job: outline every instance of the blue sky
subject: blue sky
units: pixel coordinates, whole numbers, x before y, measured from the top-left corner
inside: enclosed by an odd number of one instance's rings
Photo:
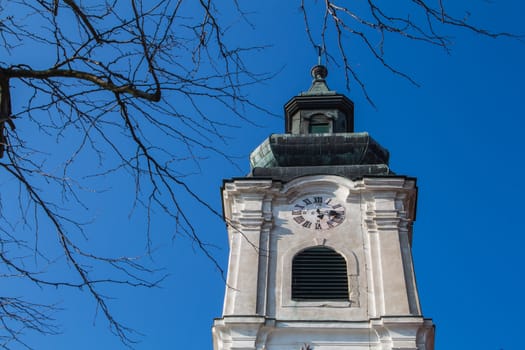
[[[347,92],[343,72],[335,64],[329,65],[328,86],[346,95],[355,102],[355,131],[366,131],[391,153],[390,167],[397,173],[417,177],[419,190],[417,220],[414,226],[413,254],[423,314],[433,319],[436,326],[436,349],[512,350],[521,348],[521,317],[525,311],[521,301],[524,287],[523,259],[524,229],[520,223],[525,192],[523,147],[525,87],[525,44],[520,40],[486,38],[462,31],[453,31],[454,39],[450,56],[437,48],[409,42],[394,41],[386,46],[387,58],[422,85],[417,87],[385,70],[359,47],[351,48],[351,61],[362,75],[377,108],[371,107],[355,83]],[[150,263],[169,275],[157,289],[132,289],[116,286],[110,289],[114,314],[127,325],[138,331],[136,349],[210,349],[212,318],[221,316],[224,281],[213,265],[184,237],[170,238],[173,228],[159,215],[153,230],[155,252]],[[225,149],[238,157],[238,168],[218,157],[203,160],[200,171],[186,180],[220,212],[220,187],[223,179],[245,175],[248,171],[248,154],[270,134],[284,132],[282,113],[284,102],[310,86],[309,70],[318,58],[306,38],[297,2],[266,2],[248,5],[254,30],[232,28],[238,42],[272,45],[250,57],[250,64],[264,72],[278,72],[275,77],[249,89],[249,97],[280,117],[253,111],[247,117],[259,125],[240,123],[238,128],[229,130]],[[122,349],[126,348],[107,330],[107,323],[83,290],[19,290],[58,304],[61,309],[54,315],[61,326],[62,334],[57,336],[30,336],[27,341],[37,349]],[[93,200],[97,220],[92,224],[90,242],[103,252],[118,252],[145,245],[143,217],[129,216],[132,208],[114,201],[130,195],[129,184],[110,178],[102,185],[109,190]],[[518,0],[488,2],[461,0],[450,5],[470,10],[473,23],[495,30],[525,33],[523,18],[525,4]],[[213,250],[224,269],[227,264],[227,237],[224,223],[200,207],[191,207],[197,214],[194,222],[206,240],[215,246]],[[216,113],[227,115],[226,109]]]

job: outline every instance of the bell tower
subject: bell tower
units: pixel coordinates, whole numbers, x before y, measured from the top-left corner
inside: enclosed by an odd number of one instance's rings
[[[354,104],[347,97],[330,90],[326,83],[327,69],[319,64],[312,69],[313,82],[309,90],[294,97],[284,106],[286,134],[272,134],[250,154],[251,171],[248,176],[224,181],[222,192],[224,216],[227,223],[230,250],[227,283],[222,317],[215,320],[213,328],[213,350],[301,350],[369,349],[386,350],[434,350],[434,326],[431,320],[423,317],[416,285],[411,251],[413,222],[415,218],[417,190],[415,178],[393,173],[388,166],[389,152],[365,132],[354,132]]]

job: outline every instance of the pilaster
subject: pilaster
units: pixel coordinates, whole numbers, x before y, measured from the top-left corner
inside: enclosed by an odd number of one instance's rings
[[[260,180],[242,179],[226,183],[223,190],[223,204],[226,223],[227,221],[230,246],[230,255],[223,315],[256,315],[264,311],[266,298],[268,259],[267,249],[269,232],[272,225],[272,214],[271,205],[273,194],[281,185],[270,180]]]
[[[356,184],[354,191],[361,193],[363,206],[367,252],[367,261],[370,267],[369,280],[372,303],[370,317],[379,317],[385,315],[420,315],[420,309],[413,268],[411,249],[411,233],[412,225],[415,215],[415,202],[417,194],[415,179],[403,177],[373,177],[364,178]]]
[[[215,320],[213,330],[212,329],[214,342],[213,346],[214,350],[255,350],[259,332],[265,321],[263,317],[256,317],[246,316],[242,317],[236,316],[226,316],[221,319]]]

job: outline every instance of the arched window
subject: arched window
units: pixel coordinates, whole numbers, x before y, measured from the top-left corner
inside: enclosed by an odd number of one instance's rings
[[[311,134],[327,133],[331,133],[332,132],[331,123],[331,119],[326,116],[327,115],[321,114],[317,114],[313,116],[310,119],[308,126],[308,132]]]
[[[348,285],[348,279],[346,261],[343,256],[331,249],[323,246],[318,246],[304,250],[296,255],[293,259],[292,264],[292,300],[330,300],[345,301],[349,300]]]

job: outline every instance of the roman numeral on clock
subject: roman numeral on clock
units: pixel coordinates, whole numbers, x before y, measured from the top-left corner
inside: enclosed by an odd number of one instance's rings
[[[295,222],[296,221],[299,224],[303,223],[305,220],[306,219],[302,216],[297,216],[293,218]]]

